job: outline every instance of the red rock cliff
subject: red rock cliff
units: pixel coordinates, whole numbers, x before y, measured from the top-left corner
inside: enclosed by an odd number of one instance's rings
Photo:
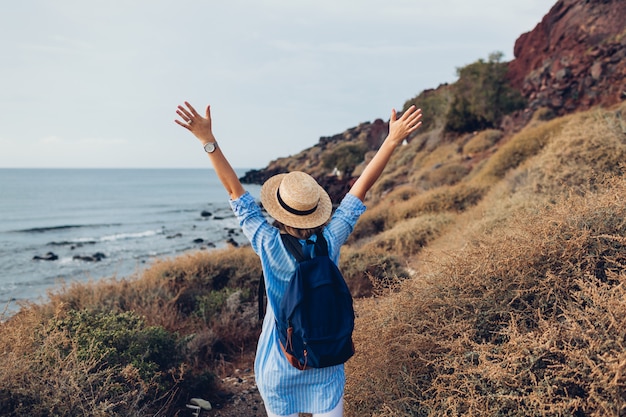
[[[509,75],[514,86],[520,89],[529,100],[529,107],[534,109],[543,106],[551,108],[558,114],[585,109],[595,105],[611,105],[626,99],[626,0],[558,0],[549,12],[533,30],[520,36],[515,44],[514,51],[515,59],[509,63]]]

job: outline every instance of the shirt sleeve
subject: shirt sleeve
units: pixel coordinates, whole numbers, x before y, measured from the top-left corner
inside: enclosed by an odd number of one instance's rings
[[[273,240],[278,230],[270,225],[259,206],[249,192],[246,191],[243,195],[236,199],[229,201],[232,209],[239,221],[239,224],[245,236],[248,238],[255,253],[260,254],[263,247],[268,241]]]
[[[338,261],[339,253],[341,247],[345,242],[353,230],[355,225],[359,218],[365,211],[366,207],[360,199],[352,194],[347,193],[333,215],[325,230],[325,234],[329,245],[329,254],[333,260]]]

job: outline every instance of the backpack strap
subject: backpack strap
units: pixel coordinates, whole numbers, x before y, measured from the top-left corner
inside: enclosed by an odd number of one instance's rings
[[[285,247],[294,257],[298,263],[299,263],[310,258],[308,254],[304,254],[302,246],[299,239],[291,235],[281,233],[281,238]],[[307,239],[306,243],[314,245],[315,256],[328,256],[328,244],[321,231],[316,234],[317,238],[315,242]]]
[[[280,235],[285,247],[291,255],[295,258],[298,263],[302,262],[309,257],[304,255],[303,248],[299,239],[291,235],[282,232]],[[261,275],[258,287],[258,314],[259,320],[263,320],[265,313],[265,298],[266,290],[264,276],[262,273]],[[321,231],[317,233],[317,238],[315,244],[315,256],[328,256],[328,244]],[[307,240],[309,244],[314,242]]]
[[[299,263],[307,259],[309,257],[304,255],[303,249],[299,239],[291,235],[285,233],[281,233],[280,236],[286,249],[296,260]]]
[[[329,256],[328,244],[321,231],[320,230],[317,234],[317,239],[315,243],[315,255],[318,256]]]

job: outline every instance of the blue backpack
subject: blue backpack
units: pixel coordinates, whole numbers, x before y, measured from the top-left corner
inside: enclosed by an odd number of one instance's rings
[[[291,235],[280,234],[286,249],[293,255],[297,262],[297,267],[281,300],[279,310],[275,316],[282,350],[291,364],[301,370],[309,368],[321,368],[342,364],[355,354],[352,339],[354,324],[354,313],[352,297],[343,277],[336,265],[329,257],[327,242],[320,231],[315,242],[307,240],[304,250],[299,240]],[[309,256],[311,245],[313,245],[313,257]]]

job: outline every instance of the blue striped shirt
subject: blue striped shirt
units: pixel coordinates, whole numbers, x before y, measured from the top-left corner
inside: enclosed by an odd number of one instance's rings
[[[238,218],[243,231],[251,243],[253,249],[260,257],[266,285],[268,304],[257,348],[255,363],[255,377],[258,388],[267,408],[273,413],[279,415],[288,415],[296,413],[325,413],[335,408],[343,394],[345,382],[344,366],[340,365],[324,368],[301,371],[292,366],[284,356],[279,345],[279,338],[275,323],[275,313],[280,303],[281,298],[296,267],[296,262],[284,247],[277,228],[273,227],[267,220],[251,195],[247,192],[237,199],[229,201],[233,211]],[[347,239],[358,219],[365,210],[364,204],[355,196],[347,194],[324,229],[323,234],[328,243],[330,257],[337,265],[341,246]]]

